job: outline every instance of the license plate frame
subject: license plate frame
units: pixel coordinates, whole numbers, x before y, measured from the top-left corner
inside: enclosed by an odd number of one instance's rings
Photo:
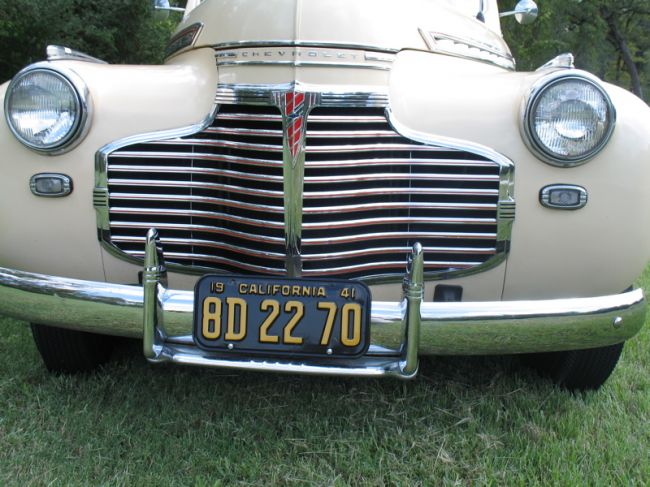
[[[206,351],[261,356],[343,358],[356,358],[366,353],[370,340],[370,323],[371,293],[368,287],[360,282],[338,279],[312,279],[210,274],[202,277],[196,283],[194,294],[193,338],[196,346]]]

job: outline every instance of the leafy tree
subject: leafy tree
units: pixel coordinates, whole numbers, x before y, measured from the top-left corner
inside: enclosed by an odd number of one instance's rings
[[[503,22],[504,34],[519,61],[519,68],[526,70],[533,69],[561,52],[573,52],[576,57],[576,66],[595,73],[600,77],[629,89],[639,96],[650,96],[650,2],[645,0],[539,0],[540,15],[536,23],[523,27],[510,20]],[[514,0],[501,8],[514,6]]]
[[[162,20],[155,19],[150,3],[144,0],[49,0],[45,3],[39,0],[0,0],[0,81],[8,79],[26,64],[44,59],[46,44],[59,44],[84,52],[112,63],[156,63],[162,61],[164,46],[175,24],[174,19]]]

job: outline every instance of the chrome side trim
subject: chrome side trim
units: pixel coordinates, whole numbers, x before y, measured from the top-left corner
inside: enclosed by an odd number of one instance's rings
[[[427,31],[420,28],[419,32],[431,52],[447,55],[464,59],[486,63],[508,70],[514,71],[516,67],[516,63],[514,58],[509,51],[504,41],[505,52],[500,51],[492,46],[470,39],[462,38],[438,32]],[[463,46],[465,53],[457,49],[452,48],[447,44]],[[483,57],[471,53],[472,49],[475,52],[483,53]]]
[[[108,64],[107,62],[84,53],[64,46],[56,45],[48,45],[46,48],[47,61],[57,61],[61,60],[80,61],[101,64]]]

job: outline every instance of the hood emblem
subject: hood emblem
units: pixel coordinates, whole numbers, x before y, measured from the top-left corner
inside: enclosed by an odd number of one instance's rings
[[[287,119],[286,134],[288,149],[292,158],[292,167],[296,164],[298,155],[300,151],[304,134],[305,120],[305,94],[297,92],[288,92],[284,94],[285,100],[285,111],[284,115]]]
[[[286,253],[285,266],[288,277],[299,277],[302,272],[302,263],[300,255],[302,227],[302,214],[304,175],[307,117],[312,107],[318,105],[320,94],[313,92],[298,91],[294,85],[285,90],[273,92],[274,104],[278,107],[282,115],[283,137],[283,178],[284,200],[284,213]]]
[[[290,162],[291,166],[295,168],[299,161],[304,161],[304,148],[307,122],[306,121],[307,115],[311,108],[316,104],[317,98],[317,93],[302,92],[294,89],[288,91],[276,92],[275,98],[281,112],[283,120],[284,141],[285,153],[285,163]]]

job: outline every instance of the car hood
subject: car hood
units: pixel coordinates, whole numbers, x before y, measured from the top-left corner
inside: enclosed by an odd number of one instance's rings
[[[373,48],[377,50],[396,51],[404,49],[429,49],[431,44],[424,40],[428,32],[442,33],[502,52],[510,53],[499,32],[470,16],[463,14],[442,0],[207,0],[189,13],[179,27],[178,32],[194,23],[202,23],[203,27],[195,43],[194,47],[275,44],[280,43],[314,45],[329,45]]]

